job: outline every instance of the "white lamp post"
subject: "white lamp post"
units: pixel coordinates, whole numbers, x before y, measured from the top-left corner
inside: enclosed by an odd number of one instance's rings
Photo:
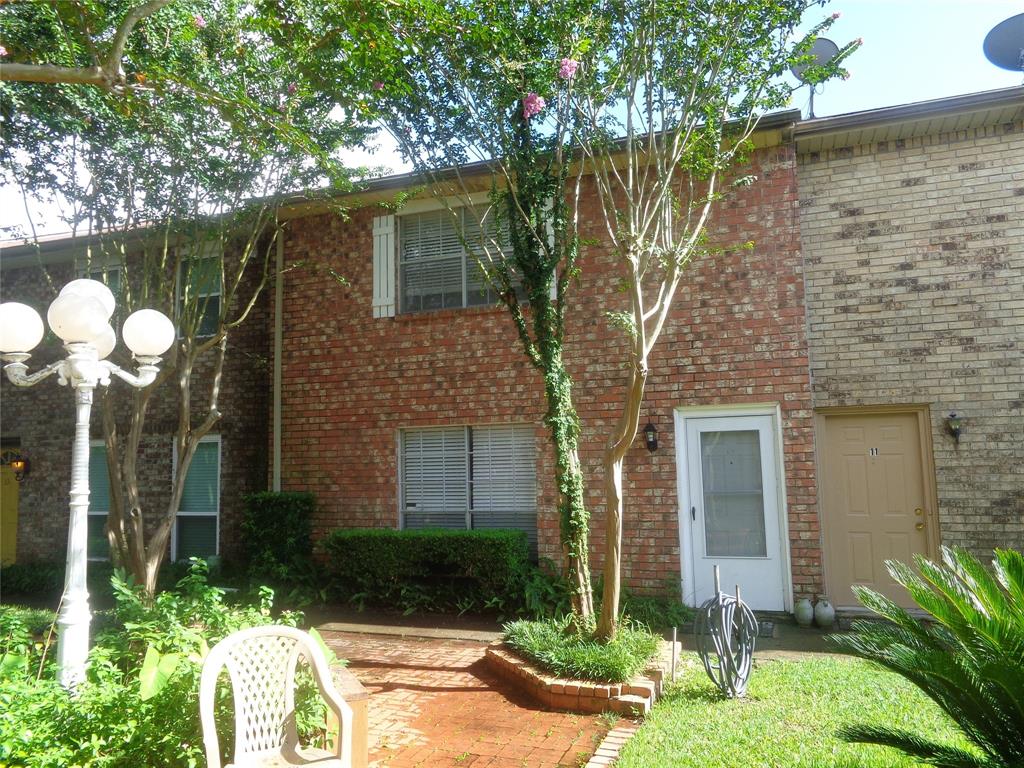
[[[33,308],[14,302],[0,304],[0,353],[8,379],[17,386],[29,387],[56,373],[60,384],[70,384],[74,391],[76,406],[76,424],[72,455],[69,526],[64,596],[58,618],[58,670],[60,683],[71,692],[84,678],[89,645],[90,614],[86,584],[87,528],[89,497],[89,425],[93,391],[97,385],[109,385],[111,373],[139,389],[155,381],[160,357],[175,340],[175,327],[164,314],[150,309],[139,310],[128,317],[122,329],[123,338],[138,364],[137,376],[104,359],[114,350],[116,335],[109,322],[115,308],[114,296],[104,284],[94,280],[82,279],[69,282],[48,308],[47,319],[53,332],[63,340],[67,357],[29,376],[26,362],[44,335],[43,321]]]

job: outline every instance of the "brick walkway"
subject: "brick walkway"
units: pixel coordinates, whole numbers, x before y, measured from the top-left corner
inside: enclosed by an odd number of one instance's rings
[[[370,765],[379,768],[455,768],[556,768],[585,766],[610,728],[608,722],[598,716],[545,711],[488,673],[483,662],[485,644],[477,642],[393,637],[322,631],[325,639],[372,695],[369,702],[369,735]]]

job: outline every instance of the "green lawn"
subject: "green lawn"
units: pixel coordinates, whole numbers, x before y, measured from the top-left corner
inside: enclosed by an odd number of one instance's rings
[[[871,723],[907,728],[966,746],[944,714],[934,704],[903,679],[860,660],[825,656],[802,661],[766,661],[755,666],[746,700],[726,700],[719,696],[695,656],[688,658],[677,682],[654,708],[634,737],[625,746],[617,768],[736,768],[742,766],[801,768],[889,768],[916,765],[893,750],[874,746],[846,744],[835,736],[836,729],[848,724]]]

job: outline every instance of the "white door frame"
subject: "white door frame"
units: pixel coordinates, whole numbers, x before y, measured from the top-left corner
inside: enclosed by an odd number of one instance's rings
[[[685,424],[686,419],[695,417],[704,418],[752,416],[770,416],[775,448],[775,466],[778,512],[780,559],[782,570],[783,598],[784,610],[790,613],[793,609],[793,596],[785,470],[781,424],[781,410],[777,403],[752,404],[677,407],[674,411],[674,421],[678,504],[677,519],[679,528],[681,592],[684,604],[696,607],[694,561],[689,509],[691,505],[687,463],[688,451]]]

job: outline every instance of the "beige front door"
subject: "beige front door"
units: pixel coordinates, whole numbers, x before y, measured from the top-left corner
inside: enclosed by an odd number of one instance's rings
[[[0,564],[7,564],[15,562],[16,558],[18,512],[18,484],[13,471],[6,465],[1,465],[0,470]]]
[[[851,588],[853,584],[865,585],[907,607],[914,605],[906,591],[891,579],[884,563],[889,558],[912,564],[915,554],[929,554],[932,549],[931,542],[937,539],[934,511],[928,508],[928,479],[921,435],[921,420],[918,412],[826,414],[822,420],[824,430],[821,490],[825,544],[825,568],[828,592],[833,603],[841,607],[859,606]]]

